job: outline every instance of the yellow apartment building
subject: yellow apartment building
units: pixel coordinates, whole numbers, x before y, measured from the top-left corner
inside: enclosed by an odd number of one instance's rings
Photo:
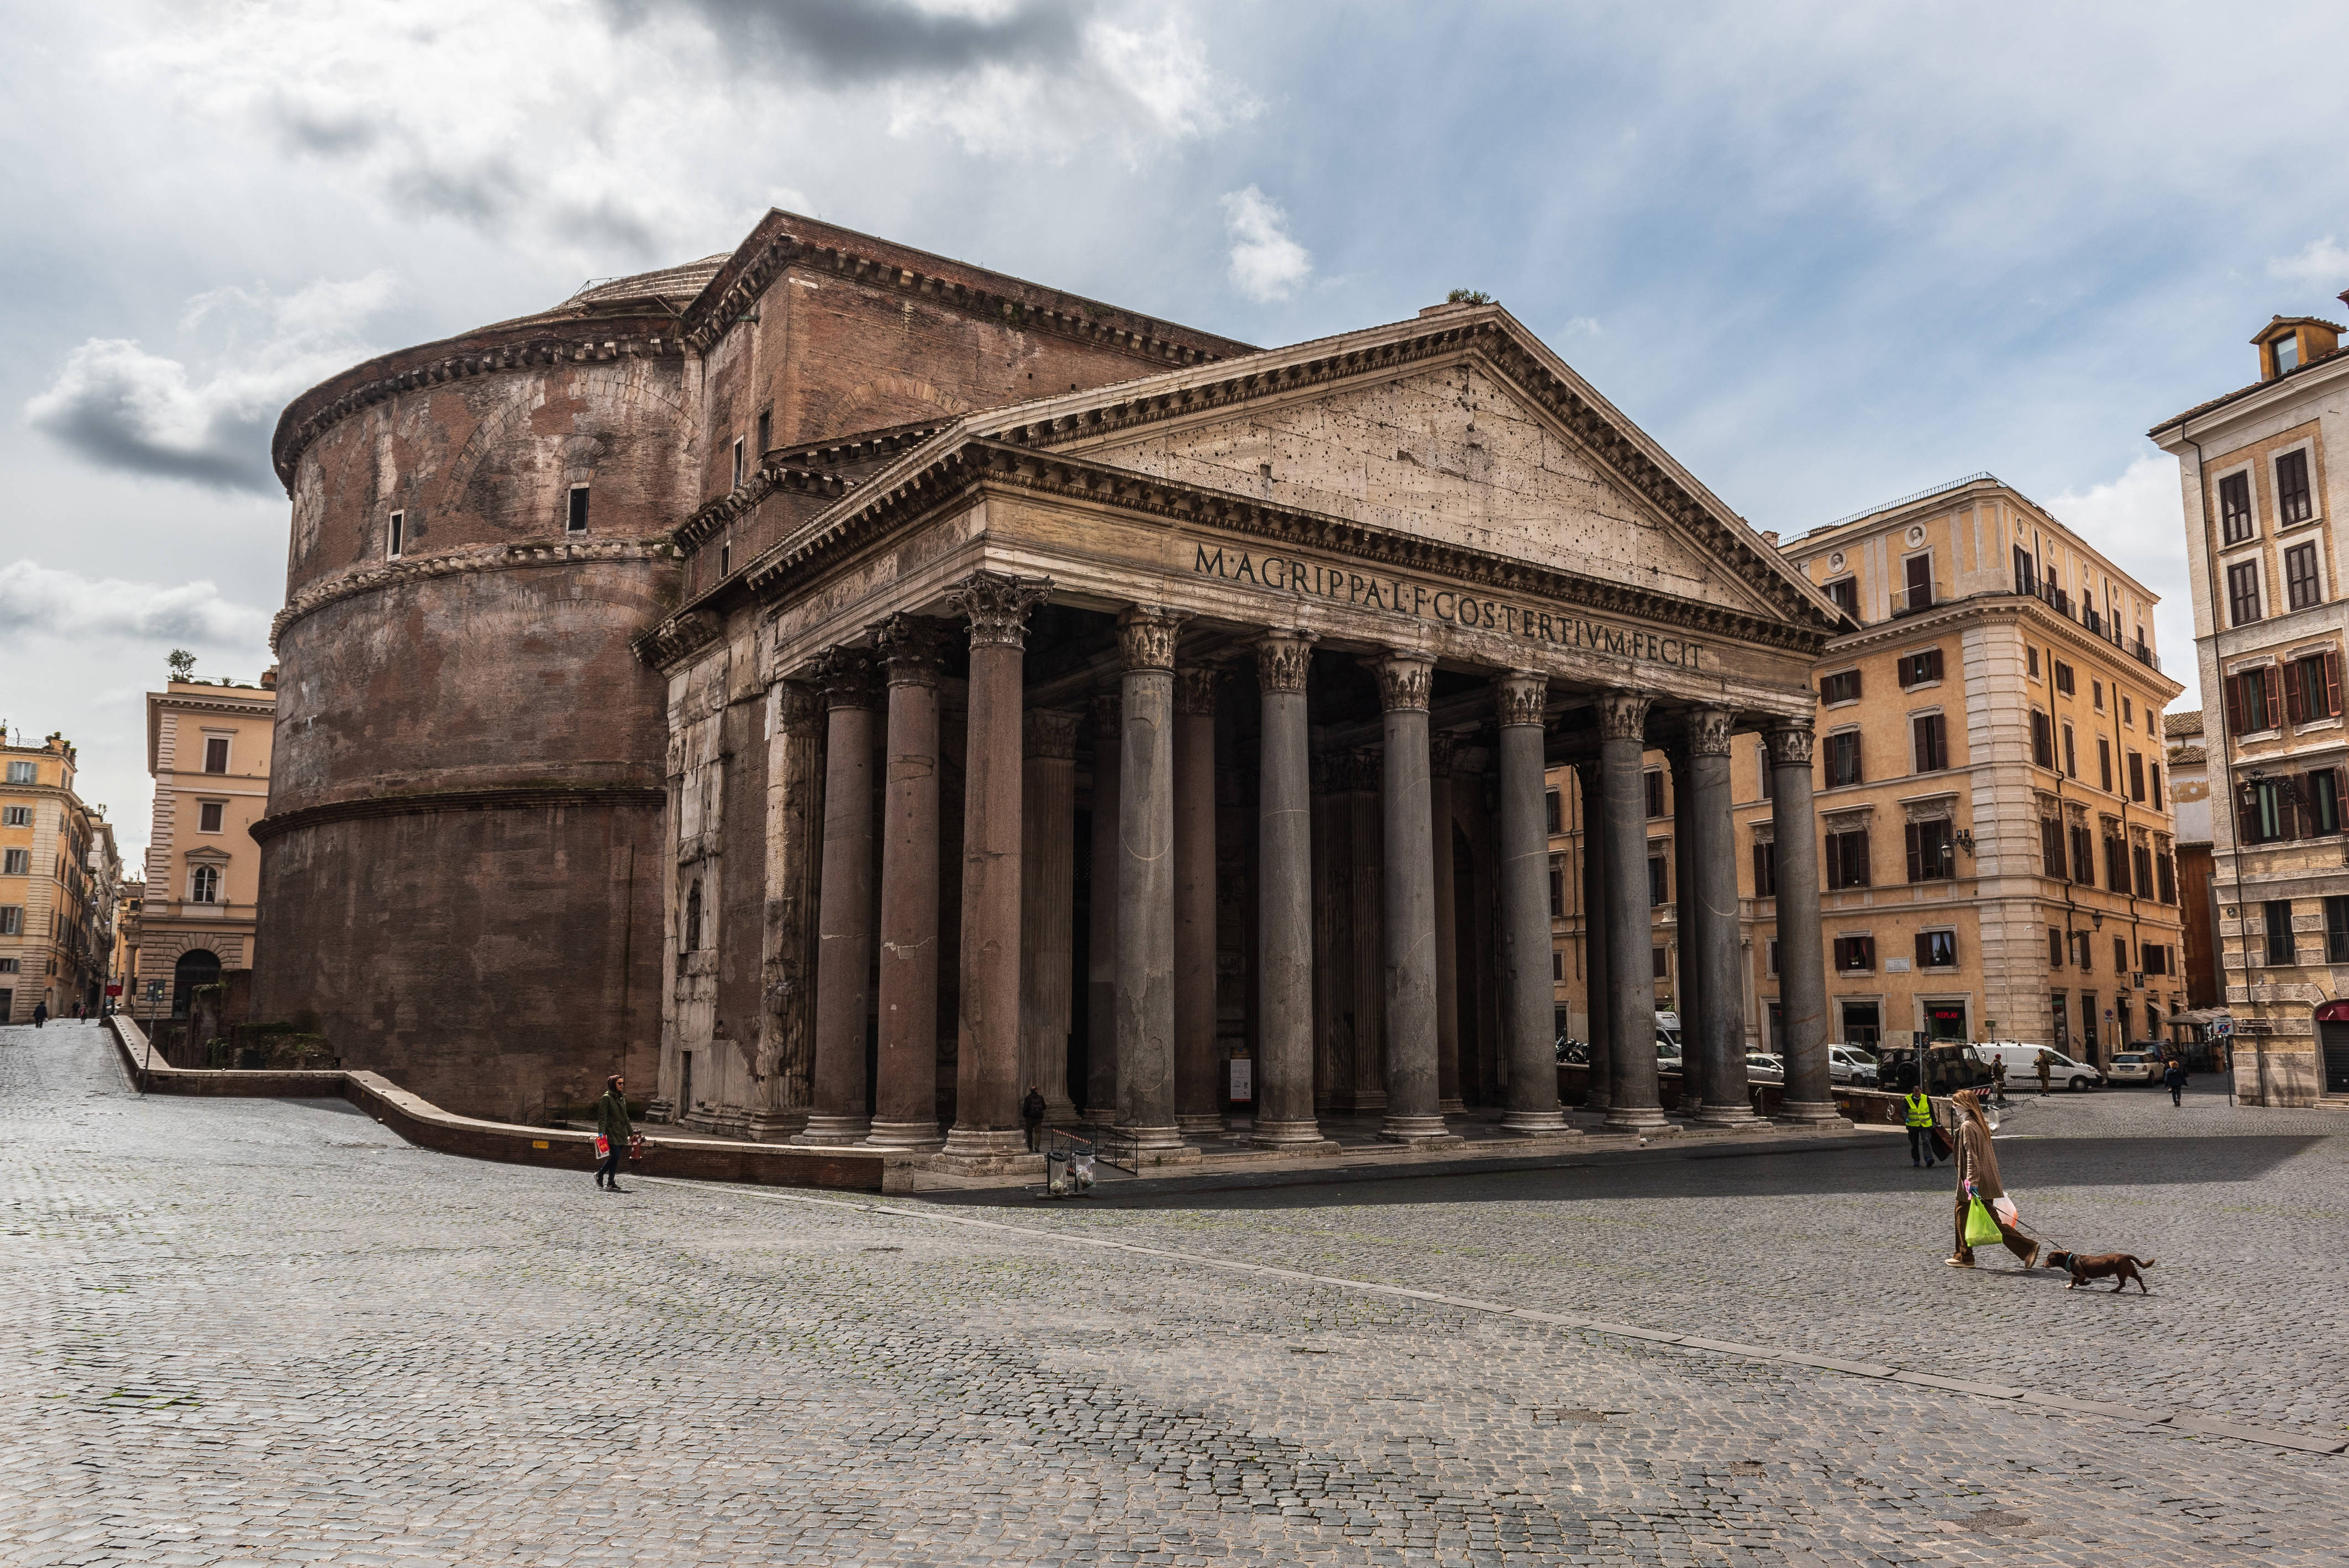
[[[95,1013],[109,978],[112,951],[112,883],[119,866],[111,830],[98,810],[86,806],[76,792],[78,751],[59,735],[52,735],[37,745],[0,743],[0,1021],[25,1022],[45,1003],[51,1016],[71,1016],[77,1003]]]
[[[2349,356],[2340,352],[2340,326],[2313,317],[2277,317],[2252,336],[2260,378],[2161,424],[2150,435],[2179,461],[2199,662],[2218,953],[2226,1010],[2235,1036],[2231,1057],[2237,1097],[2249,1103],[2302,1105],[2349,1096],[2349,828],[2342,805],[2349,748],[2341,679],[2349,598],[2334,587],[2342,508],[2332,505],[2330,456],[2349,420]]]
[[[153,823],[140,903],[134,984],[125,991],[129,1010],[143,1013],[148,985],[162,982],[172,1016],[185,1016],[191,989],[252,963],[260,852],[248,830],[265,811],[276,698],[274,667],[257,686],[171,680],[163,691],[147,693],[148,766],[154,781]]]
[[[2013,488],[1983,473],[1816,530],[1780,547],[1854,622],[1816,664],[1816,783],[1831,1039],[1894,1046],[1923,1038],[2033,1040],[2100,1061],[2126,1044],[2165,1036],[2161,1021],[2186,1006],[2173,819],[2164,775],[2163,709],[2183,688],[2161,672],[2153,641],[2152,594]],[[1761,743],[1747,741],[1732,759],[1742,898],[1747,1040],[1754,1049],[1778,1047],[1774,834]],[[1573,769],[1552,772],[1554,968],[1560,1026],[1579,1035],[1588,1027],[1579,906],[1580,810]],[[1683,1001],[1674,903],[1683,876],[1672,758],[1654,750],[1648,755],[1649,879],[1655,916],[1651,963],[1661,1010]]]

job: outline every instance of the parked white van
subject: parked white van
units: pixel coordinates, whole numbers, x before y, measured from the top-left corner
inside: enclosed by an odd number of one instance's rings
[[[2036,1086],[2038,1060],[2043,1054],[2048,1058],[2050,1087],[2076,1090],[2101,1086],[2104,1078],[2092,1065],[2079,1062],[2053,1048],[2027,1042],[2002,1041],[1978,1043],[1975,1050],[1987,1066],[2004,1061],[2008,1091]]]

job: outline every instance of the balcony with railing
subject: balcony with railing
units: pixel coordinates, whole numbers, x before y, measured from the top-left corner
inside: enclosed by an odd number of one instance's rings
[[[1895,591],[1891,595],[1891,617],[1898,618],[1920,613],[1937,603],[1934,587],[1930,583]]]

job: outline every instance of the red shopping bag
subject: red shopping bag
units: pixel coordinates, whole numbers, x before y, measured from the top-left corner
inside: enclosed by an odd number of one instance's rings
[[[609,1157],[610,1148],[608,1139],[599,1132],[594,1139],[594,1150],[595,1158],[599,1163]]]

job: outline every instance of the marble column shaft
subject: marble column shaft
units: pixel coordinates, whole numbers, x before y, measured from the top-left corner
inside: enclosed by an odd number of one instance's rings
[[[1436,1057],[1434,923],[1429,784],[1428,705],[1434,661],[1423,654],[1392,654],[1371,661],[1381,694],[1383,756],[1385,1116],[1379,1135],[1384,1140],[1418,1144],[1452,1139],[1441,1117]]]
[[[1696,1042],[1703,1058],[1703,1099],[1697,1115],[1706,1125],[1740,1125],[1754,1121],[1746,1073],[1737,871],[1731,787],[1733,714],[1709,707],[1692,715],[1689,740],[1692,796],[1691,814],[1692,887],[1682,895],[1699,913],[1692,952],[1684,944],[1682,961],[1699,973]]]
[[[1019,1074],[1022,1097],[1031,1083],[1044,1095],[1047,1120],[1065,1124],[1076,1117],[1068,1082],[1067,1056],[1073,1020],[1072,995],[1076,731],[1082,718],[1079,713],[1040,709],[1026,713],[1022,797],[1023,825],[1021,1062]]]
[[[1127,1124],[1139,1152],[1183,1148],[1175,1116],[1173,696],[1174,645],[1183,613],[1134,605],[1122,614],[1118,625],[1123,657],[1120,846],[1118,872],[1118,1070]]]
[[[1677,967],[1672,1002],[1681,1022],[1682,1065],[1679,1109],[1692,1115],[1702,1102],[1709,1063],[1696,1045],[1698,1023],[1704,1006],[1703,976],[1696,958],[1696,932],[1704,916],[1694,893],[1694,805],[1696,793],[1685,739],[1665,748],[1671,788],[1672,831],[1671,862],[1673,937]]]
[[[1307,685],[1314,640],[1309,634],[1276,632],[1257,645],[1261,714],[1258,866],[1259,1015],[1255,1117],[1249,1142],[1263,1149],[1322,1145],[1314,1108],[1314,941],[1312,837]]]
[[[1215,1137],[1221,1134],[1229,1095],[1216,1043],[1216,848],[1215,784],[1215,688],[1218,672],[1209,668],[1185,668],[1175,673],[1173,762],[1174,835],[1175,1101],[1177,1126],[1186,1137]]]
[[[1793,1122],[1815,1122],[1837,1119],[1828,1066],[1826,982],[1818,871],[1818,830],[1813,803],[1813,729],[1810,718],[1781,723],[1767,732],[1773,782],[1773,810],[1782,1025],[1787,1069],[1780,1117]]]
[[[1609,693],[1599,700],[1608,877],[1604,889],[1609,948],[1611,955],[1609,1037],[1614,1049],[1613,1091],[1606,1124],[1612,1130],[1658,1131],[1667,1126],[1658,1098],[1652,976],[1644,959],[1653,944],[1647,875],[1647,843],[1642,765],[1645,718],[1651,699],[1631,693]]]
[[[1558,1099],[1555,1045],[1551,931],[1547,896],[1548,842],[1546,821],[1545,729],[1547,677],[1535,672],[1516,670],[1495,682],[1500,822],[1500,914],[1497,966],[1504,974],[1504,1044],[1510,1068],[1505,1128],[1528,1135],[1567,1131]]]
[[[1091,834],[1091,876],[1089,916],[1088,1074],[1085,1117],[1099,1123],[1120,1120],[1116,1049],[1118,826],[1120,810],[1120,760],[1123,742],[1117,694],[1096,696],[1092,707],[1093,751]]]
[[[1450,735],[1431,737],[1431,832],[1433,861],[1432,877],[1435,917],[1438,1079],[1440,1109],[1446,1117],[1466,1112],[1460,1080],[1460,1053],[1456,874],[1454,843],[1453,756],[1455,741]]]
[[[944,1146],[947,1157],[988,1163],[1020,1155],[1025,1144],[1019,1116],[1022,838],[1024,638],[1028,614],[1050,593],[1050,581],[981,571],[950,590],[949,602],[969,618],[971,644],[966,702],[965,813],[956,1123]]]
[[[1384,803],[1381,789],[1384,765],[1380,748],[1359,748],[1340,760],[1339,770],[1350,786],[1343,800],[1349,813],[1349,921],[1351,1039],[1350,1109],[1358,1113],[1387,1109],[1383,922],[1385,907]]]
[[[882,855],[878,996],[880,1023],[875,1112],[867,1142],[875,1146],[927,1149],[938,1144],[937,1099],[940,876],[940,823],[938,681],[940,627],[926,618],[898,614],[874,629],[886,663],[887,707]]]
[[[766,882],[762,988],[771,1041],[771,1114],[775,1130],[796,1131],[811,1109],[812,1093],[814,975],[818,951],[824,714],[819,695],[804,681],[785,680],[775,683],[776,721],[769,749]],[[754,1119],[754,1138],[768,1131]]]
[[[793,1142],[811,1145],[836,1145],[860,1141],[868,1131],[866,1057],[874,916],[871,772],[874,708],[879,701],[870,655],[860,650],[834,647],[821,656],[814,673],[827,706],[823,865],[818,913],[820,941],[816,982],[813,1102],[808,1123]]]
[[[1597,761],[1577,764],[1582,865],[1579,879],[1588,1059],[1585,1109],[1604,1110],[1611,1104],[1613,1062],[1609,1046],[1611,1031],[1610,972],[1605,910],[1603,769]]]

